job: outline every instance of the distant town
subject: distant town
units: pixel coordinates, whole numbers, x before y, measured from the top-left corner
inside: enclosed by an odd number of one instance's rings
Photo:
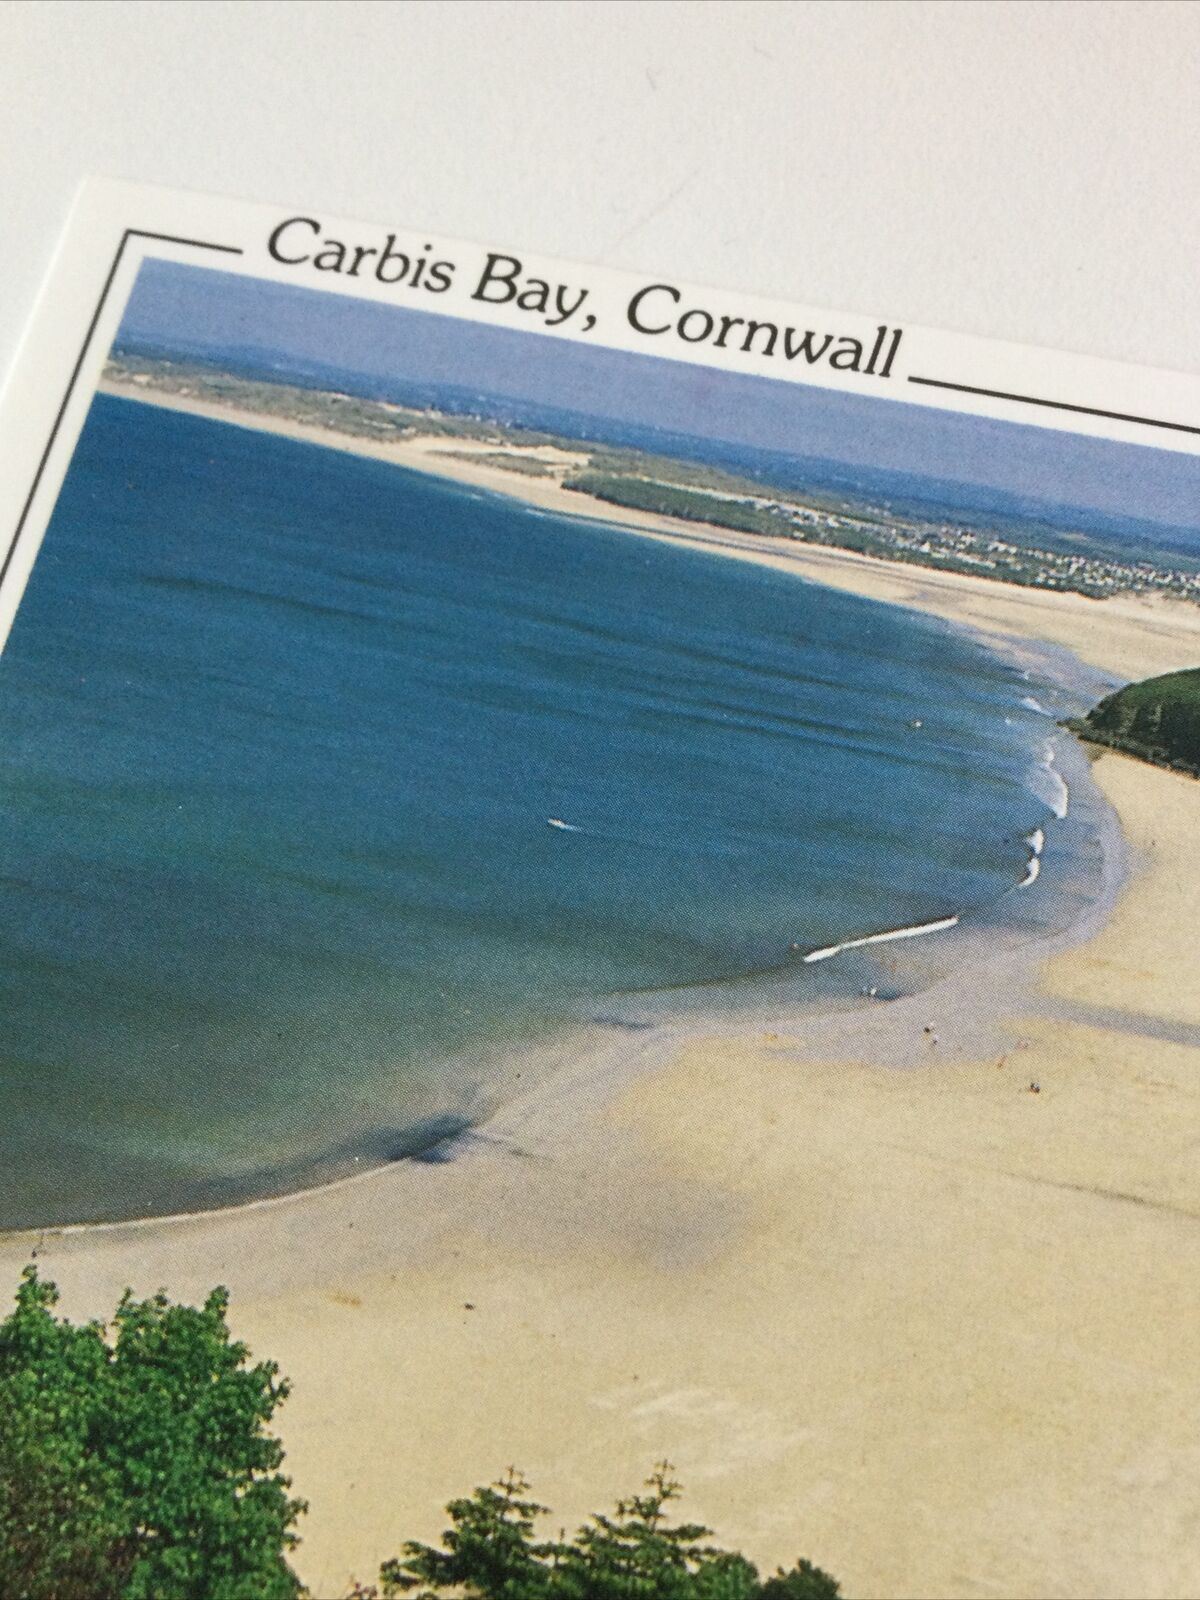
[[[787,538],[879,558],[1030,587],[1076,593],[1099,599],[1121,594],[1159,594],[1200,605],[1200,569],[1143,560],[1121,560],[1086,549],[1088,535],[1078,534],[1079,551],[1054,550],[1021,538],[1019,532],[966,527],[951,520],[926,519],[885,507],[854,503],[829,492],[778,488],[707,465],[502,423],[484,415],[418,408],[383,400],[236,375],[199,363],[123,353],[112,356],[103,377],[114,389],[145,390],[387,444],[424,439],[440,442],[439,454],[453,456],[458,440],[464,457],[519,474],[557,479],[562,488],[620,507],[768,538]]]

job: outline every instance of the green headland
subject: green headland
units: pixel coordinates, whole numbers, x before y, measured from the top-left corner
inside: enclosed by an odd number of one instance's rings
[[[1128,685],[1106,697],[1083,718],[1071,720],[1067,725],[1084,738],[1139,757],[1155,764],[1200,776],[1200,668],[1190,668],[1158,676]]]

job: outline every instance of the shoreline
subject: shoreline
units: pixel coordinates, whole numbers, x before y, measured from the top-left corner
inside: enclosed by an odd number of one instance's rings
[[[564,1026],[562,1034],[539,1038],[531,1056],[521,1055],[523,1071],[544,1051],[552,1059],[527,1075],[536,1081],[459,1129],[431,1137],[428,1143],[389,1159],[356,1154],[346,1159],[361,1165],[296,1185],[210,1206],[118,1218],[0,1228],[0,1247],[180,1226],[286,1207],[379,1179],[399,1166],[462,1158],[479,1139],[503,1138],[557,1093],[573,1094],[579,1083],[625,1081],[696,1037],[721,1032],[732,1037],[767,1029],[784,1030],[820,1024],[828,1034],[869,1035],[868,1014],[899,1006],[920,1008],[924,997],[959,992],[965,1007],[968,983],[990,967],[989,989],[999,991],[998,972],[1009,973],[1010,999],[1032,986],[1031,969],[1058,951],[1083,942],[1109,917],[1127,878],[1127,864],[1117,812],[1100,804],[1104,868],[1095,893],[1066,924],[1022,936],[1013,924],[1001,949],[971,949],[980,936],[963,931],[962,948],[942,974],[908,992],[872,1006],[847,992],[836,999],[810,997],[778,1001],[764,989],[762,973],[741,973],[681,990],[611,996],[611,1011],[639,1000],[657,1008],[666,993],[718,997],[716,1011],[678,1012],[660,1020],[594,1019]],[[773,969],[766,977],[784,982],[802,967],[863,948],[961,928],[964,919],[993,910],[1011,895],[1031,885],[1038,874],[1017,880],[986,906],[973,906],[933,922],[882,931],[813,950],[799,958],[798,966]],[[729,1020],[721,1020],[719,996],[740,991],[740,1006]],[[1040,862],[1040,845],[1030,863]]]
[[[610,1041],[522,1094],[432,1162],[407,1160],[220,1210],[2,1234],[0,1257],[12,1280],[32,1247],[71,1317],[109,1314],[122,1287],[194,1300],[225,1281],[235,1332],[294,1381],[280,1427],[297,1491],[312,1502],[295,1565],[315,1593],[340,1593],[410,1538],[436,1538],[445,1502],[517,1461],[567,1525],[637,1484],[651,1461],[669,1455],[688,1489],[687,1510],[768,1570],[807,1554],[857,1596],[1186,1596],[1200,1589],[1190,1489],[1200,1339],[1191,1310],[1200,1259],[1200,1178],[1194,1172],[1195,1067],[1200,1060],[1200,991],[1188,957],[1200,935],[1200,783],[1104,751],[1089,768],[1104,799],[1105,886],[1070,926],[996,946],[977,929],[978,951],[928,988],[878,1006],[688,1018]],[[797,571],[832,561],[840,582],[1000,639],[1041,639],[1061,651],[1084,623],[1074,598],[917,570],[861,575],[884,562],[801,547],[798,552],[716,551]],[[1200,661],[1200,629],[1157,604],[1081,601],[1094,669],[1145,677],[1172,654]],[[711,548],[694,529],[643,528],[609,508],[625,530]],[[456,478],[521,499],[538,483]],[[893,598],[887,588],[920,590],[926,603]],[[391,449],[358,452],[414,466]]]
[[[24,1243],[39,1246],[50,1240],[171,1228],[281,1208],[377,1180],[399,1167],[464,1157],[477,1141],[510,1136],[510,1121],[522,1122],[562,1088],[574,1095],[577,1083],[624,1081],[642,1071],[648,1058],[660,1061],[698,1035],[742,1036],[766,1029],[781,1030],[823,1026],[827,1034],[869,1037],[868,1016],[899,1006],[920,1008],[924,996],[962,992],[961,1003],[969,1010],[969,981],[990,969],[985,988],[1010,1000],[1032,986],[1032,968],[1058,951],[1086,940],[1112,911],[1128,873],[1119,817],[1090,776],[1078,739],[1063,732],[1079,755],[1069,788],[1074,808],[1093,812],[1103,864],[1095,889],[1074,915],[1047,928],[1031,929],[999,915],[1005,902],[1036,882],[1044,855],[1047,823],[1025,836],[1030,855],[1025,877],[1015,878],[990,901],[971,903],[936,921],[875,931],[801,954],[796,946],[780,965],[671,988],[604,995],[605,1014],[576,1019],[529,1040],[513,1057],[527,1083],[518,1095],[495,1098],[479,1115],[396,1156],[349,1152],[335,1163],[320,1157],[310,1178],[212,1204],[122,1217],[0,1227],[0,1249]],[[850,988],[835,995],[778,995],[808,966],[867,948],[943,933],[953,934],[956,949],[936,974],[877,1002]],[[1066,794],[1067,783],[1055,765],[1053,769]],[[676,1010],[681,997],[697,1004]]]
[[[190,1300],[227,1282],[235,1331],[294,1380],[281,1428],[298,1491],[312,1501],[298,1566],[315,1593],[337,1593],[409,1538],[435,1535],[444,1501],[515,1458],[570,1521],[636,1481],[656,1449],[670,1451],[689,1489],[689,1508],[764,1566],[805,1551],[858,1595],[1191,1594],[1200,1566],[1186,1532],[1186,1472],[1177,1479],[1181,1541],[1154,1555],[1175,1565],[1155,1584],[1129,1541],[1130,1519],[1163,1514],[1161,1473],[1129,1474],[1124,1438],[1106,1422],[1114,1358],[1125,1364],[1118,1404],[1150,1348],[1163,1368],[1144,1395],[1156,1417],[1187,1411],[1200,1343],[1180,1322],[1200,1258],[1200,1187],[1189,1162],[1194,1048],[1154,1036],[1140,1019],[1167,1010],[1186,947],[1165,975],[1149,970],[1165,893],[1182,898],[1175,847],[1200,816],[1200,785],[1105,754],[1097,770],[1141,854],[1159,847],[1111,906],[1095,902],[1073,928],[958,967],[941,985],[883,1007],[806,1019],[762,1015],[756,1027],[681,1027],[631,1039],[519,1099],[439,1165],[404,1161],[338,1184],[222,1212],[0,1238],[10,1277],[36,1244],[39,1268],[61,1286],[66,1315],[105,1314],[125,1284]],[[1082,1515],[1079,1530],[992,1525],[996,1494],[1043,1492],[1048,1471],[1071,1472],[1084,1414],[1092,1434],[1067,1505],[1094,1476],[1101,1442],[1115,1445],[1104,1514]],[[1153,1301],[1176,1290],[1175,1314],[1148,1326],[1134,1287]],[[1181,1022],[1200,1038],[1200,1002],[1192,990]],[[1023,1453],[1012,1406],[1035,1423]],[[963,1427],[970,1439],[951,1448],[944,1430]]]
[[[1003,991],[1010,1002],[1034,986],[1033,969],[1056,953],[1086,941],[1110,916],[1129,874],[1119,817],[1096,785],[1098,820],[1103,867],[1095,892],[1066,924],[1022,936],[1010,927],[1008,943],[971,951],[971,937],[946,971],[929,982],[876,1006],[845,994],[837,1002],[812,998],[778,1001],[753,992],[762,974],[739,974],[682,991],[691,996],[749,988],[752,1006],[725,1022],[709,1011],[668,1015],[665,1020],[576,1023],[565,1029],[564,1040],[539,1040],[554,1058],[530,1086],[459,1130],[432,1138],[427,1145],[390,1159],[353,1156],[362,1166],[287,1188],[213,1206],[119,1218],[0,1229],[0,1252],[8,1246],[199,1224],[307,1202],[383,1178],[394,1169],[435,1160],[468,1158],[475,1140],[509,1137],[558,1095],[569,1100],[590,1084],[624,1084],[700,1035],[733,1036],[822,1025],[826,1036],[871,1037],[869,1018],[897,1008],[918,1009],[933,995],[972,1011],[969,997],[982,973],[989,973],[984,987],[994,994]],[[963,919],[994,908],[1034,880],[1028,877],[1015,881],[987,906],[973,906],[934,922],[883,931],[813,950],[799,958],[801,967],[862,948],[960,928]],[[651,991],[647,996],[613,996],[613,1009],[635,998],[657,1004],[665,991]],[[794,970],[785,965],[768,976],[784,981]],[[563,1054],[567,1037],[573,1047],[569,1066]],[[1030,861],[1041,861],[1040,843]],[[896,1057],[885,1064],[908,1064]]]
[[[870,599],[918,610],[989,637],[992,642],[1024,640],[1067,650],[1085,665],[1128,681],[1195,664],[1200,658],[1200,606],[1150,597],[1122,596],[1097,601],[1078,594],[1043,590],[798,541],[776,540],[617,506],[562,486],[557,477],[533,477],[493,465],[495,447],[458,439],[447,443],[429,435],[384,444],[267,414],[103,380],[96,392],[384,462],[506,496],[534,509],[601,522],[628,533],[773,568]],[[556,455],[559,474],[586,458]]]
[[[609,996],[613,1008],[644,1002],[668,1014],[637,1025],[640,1038],[632,1041],[619,1024],[580,1021],[538,1038],[521,1057],[522,1074],[537,1081],[515,1100],[501,1099],[459,1131],[438,1134],[399,1157],[348,1151],[335,1160],[328,1155],[314,1159],[311,1176],[247,1189],[245,1196],[182,1209],[92,1220],[40,1223],[0,1229],[0,1245],[183,1225],[285,1206],[373,1180],[401,1165],[455,1157],[474,1140],[503,1135],[508,1111],[553,1093],[557,1080],[575,1076],[568,1063],[583,1048],[600,1078],[623,1074],[631,1061],[681,1048],[696,1032],[721,1026],[710,1007],[671,1012],[667,996],[676,991],[653,991],[647,995]],[[529,479],[486,465],[476,478],[473,463],[462,463],[459,439],[447,473],[429,459],[428,438],[411,446],[422,465],[398,458],[405,446],[383,446],[274,417],[171,396],[128,391],[126,386],[105,384],[104,393],[378,460],[489,491],[494,477],[501,480],[497,491],[526,504]],[[768,971],[732,974],[682,991],[690,1000],[708,994],[737,998],[736,1033],[858,1016],[870,1006],[847,994],[778,1001],[769,986],[789,981],[794,963],[786,961]],[[1024,878],[1016,878],[990,902],[957,907],[952,913],[921,925],[883,928],[796,955],[795,970],[862,949],[950,931],[956,939],[956,951],[940,974],[901,998],[914,1001],[981,964],[983,957],[971,949],[975,937],[959,924],[996,912],[1009,896],[1032,885],[1041,872],[1041,843],[1032,853]],[[697,539],[662,532],[659,525],[676,526],[675,519],[628,512],[577,493],[539,484],[548,505],[571,517],[608,522],[621,531],[694,548]],[[1059,689],[1078,686],[1086,674],[1063,647],[1033,641],[1020,647],[1020,660]],[[1032,936],[1034,946],[1048,953],[1063,938],[1072,943],[1088,917],[1088,908],[1065,927]],[[954,624],[990,651],[1011,655],[1015,642],[960,619]],[[1117,887],[1106,873],[1096,900],[1111,909]],[[735,546],[724,553],[757,563],[763,551]],[[766,565],[791,572],[788,562],[766,551]],[[1048,767],[1066,793],[1061,773],[1051,763]],[[707,528],[706,533],[723,536],[724,530]],[[597,1028],[610,1038],[594,1039]],[[1051,720],[1049,733],[1060,732]]]

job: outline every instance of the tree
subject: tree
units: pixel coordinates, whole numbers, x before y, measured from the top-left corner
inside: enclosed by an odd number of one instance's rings
[[[553,1592],[549,1586],[557,1551],[554,1545],[539,1545],[532,1539],[534,1519],[547,1509],[528,1498],[529,1484],[511,1467],[504,1479],[465,1498],[452,1501],[447,1509],[452,1524],[443,1537],[444,1551],[411,1541],[404,1546],[404,1559],[384,1562],[380,1575],[385,1594],[392,1595],[423,1588],[421,1596],[458,1589],[493,1600],[537,1600]]]
[[[671,1523],[666,1508],[682,1493],[668,1462],[659,1463],[644,1485],[645,1492],[618,1503],[615,1517],[596,1515],[560,1553],[562,1594],[577,1600],[640,1600],[643,1596],[658,1600],[691,1600],[702,1595],[708,1600],[739,1600],[756,1592],[756,1574],[748,1562],[705,1544],[711,1530],[697,1523]]]
[[[405,1544],[403,1558],[384,1563],[380,1576],[385,1596],[417,1591],[416,1600],[452,1594],[470,1600],[836,1600],[838,1584],[808,1561],[763,1583],[752,1564],[740,1555],[709,1545],[710,1530],[696,1523],[673,1523],[667,1508],[681,1493],[668,1462],[657,1466],[640,1494],[619,1502],[614,1515],[596,1515],[570,1541],[538,1542],[534,1534],[536,1520],[546,1509],[530,1498],[528,1482],[511,1468],[503,1480],[447,1507],[451,1522],[440,1549],[415,1542]]]
[[[776,1575],[763,1583],[760,1592],[761,1600],[836,1600],[840,1593],[840,1586],[832,1577],[802,1557],[791,1571],[785,1573],[781,1568]]]
[[[115,1313],[113,1334],[96,1322],[76,1326],[53,1315],[58,1291],[27,1267],[11,1315],[0,1326],[0,1592],[9,1600],[292,1600],[301,1590],[285,1556],[296,1542],[293,1526],[304,1507],[279,1471],[283,1449],[266,1427],[289,1390],[273,1362],[249,1366],[246,1347],[229,1336],[226,1292],[215,1289],[201,1308],[172,1305],[163,1294],[138,1302],[127,1291]]]

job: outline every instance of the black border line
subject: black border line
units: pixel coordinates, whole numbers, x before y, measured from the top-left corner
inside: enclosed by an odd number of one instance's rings
[[[232,254],[245,254],[243,247],[187,238],[136,228],[125,228],[110,267],[57,413],[10,543],[0,568],[0,588],[4,582],[21,538],[33,503],[41,483],[43,475],[101,315],[128,242],[132,238],[140,238]]]
[[[949,381],[909,375],[907,381],[911,383],[980,396],[1138,424],[1196,435],[1200,435],[1200,426],[1186,424],[1078,404],[1000,391]]]

